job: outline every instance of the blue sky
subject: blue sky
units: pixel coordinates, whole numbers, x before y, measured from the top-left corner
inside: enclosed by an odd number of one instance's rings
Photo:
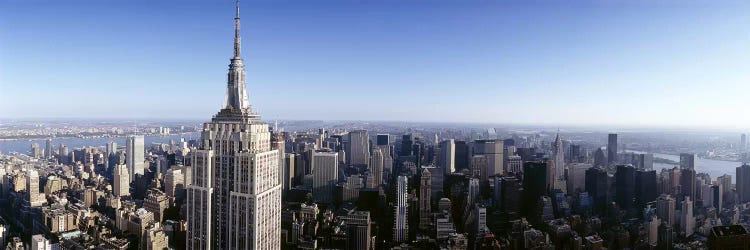
[[[699,126],[750,128],[750,116],[745,115],[750,103],[750,2],[684,1],[246,1],[241,2],[243,53],[247,70],[247,82],[251,104],[265,119],[386,120],[593,125]],[[54,117],[103,118],[158,118],[209,119],[222,105],[228,63],[232,52],[233,1],[80,1],[41,1],[9,0],[0,2],[0,118]]]

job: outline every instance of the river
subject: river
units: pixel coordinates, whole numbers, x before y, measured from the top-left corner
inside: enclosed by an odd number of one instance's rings
[[[710,175],[712,179],[716,179],[716,177],[726,174],[733,176],[731,181],[735,182],[736,180],[734,176],[736,172],[736,168],[743,164],[739,162],[729,161],[708,159],[702,158],[698,158],[696,165],[696,173],[702,173],[700,172],[706,173]],[[679,162],[679,155],[671,155],[667,154],[653,153],[655,158],[661,158]],[[660,171],[662,169],[668,168],[672,168],[677,165],[661,163],[654,163],[654,170]],[[645,152],[633,151],[627,151],[630,152],[639,153],[643,153]]]
[[[114,141],[120,147],[125,146],[125,141],[126,137],[111,137],[109,138],[52,138],[52,143],[54,150],[58,150],[58,148],[61,143],[67,146],[71,150],[78,148],[93,146],[94,147],[105,147],[107,143]],[[34,143],[38,143],[41,149],[45,149],[46,139],[34,139],[32,140],[0,141],[0,152],[5,153],[15,152],[27,154],[30,153],[31,145]],[[199,138],[199,135],[196,131],[192,133],[175,134],[171,135],[163,136],[154,135],[144,136],[144,141],[146,148],[153,143],[167,143],[171,140],[178,142],[181,138],[185,138],[186,141]]]

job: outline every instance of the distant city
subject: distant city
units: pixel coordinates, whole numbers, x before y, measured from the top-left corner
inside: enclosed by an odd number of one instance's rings
[[[380,249],[483,249],[750,249],[750,143],[744,132],[728,131],[481,124],[365,121],[306,121],[262,119],[249,102],[240,36],[240,2],[235,3],[233,46],[225,85],[216,88],[226,93],[223,106],[212,116],[199,121],[190,120],[0,119],[0,247],[10,250],[43,249]]]

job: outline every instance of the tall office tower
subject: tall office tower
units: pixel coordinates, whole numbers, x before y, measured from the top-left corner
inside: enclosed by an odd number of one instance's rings
[[[475,155],[471,157],[470,167],[471,173],[471,177],[478,178],[482,180],[487,180],[489,177],[488,173],[489,163],[488,156],[484,155]]]
[[[45,151],[44,153],[46,158],[49,158],[53,156],[53,151],[52,140],[47,138],[45,147]]]
[[[714,205],[714,191],[712,187],[714,186],[710,185],[701,185],[700,194],[702,204],[704,208],[713,207]]]
[[[656,215],[652,215],[647,218],[647,219],[644,224],[644,226],[647,232],[647,239],[648,244],[652,246],[653,249],[658,243],[658,228],[661,223],[661,221]]]
[[[693,203],[690,197],[685,197],[685,199],[682,203],[680,213],[680,233],[686,237],[690,237],[694,232],[695,223],[695,219],[693,216]]]
[[[381,183],[385,183],[388,182],[390,173],[394,172],[393,171],[393,163],[392,146],[390,142],[390,135],[386,134],[378,134],[377,139],[376,148],[380,149],[383,156],[383,163],[381,179]]]
[[[61,162],[67,163],[68,155],[68,150],[67,146],[61,143],[58,148],[58,160]]]
[[[285,175],[285,156],[286,152],[285,145],[285,139],[284,134],[277,131],[273,131],[271,138],[271,150],[278,150],[278,159],[277,164],[278,162],[279,183],[283,184],[285,183],[284,179],[289,175]],[[324,129],[322,134],[326,134]]]
[[[680,156],[680,169],[688,169],[695,170],[696,163],[697,161],[697,157],[695,154],[687,153],[681,153]]]
[[[727,174],[724,174],[724,175],[717,177],[717,184],[722,187],[721,195],[723,199],[728,199],[727,195],[729,195],[731,191],[732,187],[732,176]]]
[[[51,241],[45,238],[44,235],[38,234],[37,235],[33,235],[31,239],[30,249],[33,250],[52,250],[53,248]]]
[[[117,150],[117,143],[115,142],[108,142],[106,146],[106,150],[104,158],[107,177],[112,177],[111,172],[114,165],[118,164],[115,159],[116,158]]]
[[[589,194],[593,200],[595,211],[604,211],[609,201],[610,182],[608,174],[602,167],[596,166],[589,169],[585,171],[585,189]]]
[[[566,183],[566,187],[568,195],[573,195],[579,192],[585,192],[586,185],[585,172],[593,166],[591,164],[583,163],[574,163],[569,166],[568,171]]]
[[[594,166],[606,166],[607,164],[607,159],[605,154],[601,147],[600,149],[599,147],[595,152],[594,155]]]
[[[514,176],[501,176],[500,196],[499,200],[501,211],[506,214],[507,214],[509,218],[518,218],[522,209],[521,204],[523,197],[524,190],[522,184],[520,180]]]
[[[440,162],[439,166],[444,170],[444,174],[448,174],[452,173],[456,171],[455,162],[455,143],[453,139],[449,139],[444,141],[440,143]]]
[[[369,136],[367,130],[355,130],[348,133],[348,144],[346,144],[346,159],[348,164],[359,165],[367,165],[370,159],[369,142]]]
[[[474,178],[470,178],[469,181],[467,188],[467,207],[473,207],[473,205],[479,201],[480,190],[479,179]]]
[[[657,249],[673,249],[674,231],[674,227],[668,223],[662,222],[658,229],[658,242],[656,250]]]
[[[507,171],[511,173],[522,173],[523,165],[523,161],[521,157],[522,156],[514,155],[510,155],[512,156],[507,156],[505,164],[506,170]]]
[[[143,175],[144,173],[145,150],[144,145],[144,137],[141,135],[132,135],[127,137],[126,144],[126,162],[130,176],[129,179],[131,181],[135,180],[135,175],[138,174]]]
[[[414,138],[413,134],[406,134],[402,136],[402,138],[401,147],[399,156],[408,156],[412,155],[413,144],[414,142]]]
[[[555,182],[554,184],[556,189],[565,190],[565,181],[564,183],[565,175],[565,165],[563,145],[561,140],[559,134],[557,134],[553,145],[554,151],[553,153],[554,157],[555,176],[554,178]]]
[[[373,187],[379,187],[382,183],[384,160],[383,153],[379,147],[373,148],[370,163],[370,176],[372,177],[372,181],[368,181],[368,183],[372,183]]]
[[[346,226],[346,232],[347,238],[346,249],[359,250],[369,250],[371,245],[371,229],[370,212],[366,211],[357,211],[347,216],[345,220]]]
[[[571,144],[569,150],[570,162],[575,162],[582,163],[586,160],[582,146],[577,144]]]
[[[113,191],[114,195],[119,197],[124,196],[128,196],[130,195],[129,191],[130,177],[128,169],[126,165],[120,165],[114,165],[114,182]]]
[[[741,203],[750,202],[750,165],[744,164],[741,166],[736,168],[736,191],[738,195],[739,201]]]
[[[721,211],[723,208],[723,186],[720,184],[716,184],[718,185],[713,185],[712,184],[711,189],[713,193],[713,207],[717,209],[717,211]]]
[[[643,208],[647,203],[655,201],[658,195],[657,190],[657,179],[655,170],[647,171],[641,169],[637,169],[635,173],[635,205],[639,208]]]
[[[676,223],[675,215],[676,203],[675,199],[671,196],[666,194],[661,194],[657,199],[656,205],[657,207],[657,216],[665,223],[670,226],[674,226]]]
[[[618,150],[618,135],[614,133],[610,133],[608,136],[607,155],[607,164],[610,165],[614,164],[618,162],[618,154],[617,156]]]
[[[523,181],[523,186],[524,192],[522,200],[523,207],[522,211],[524,211],[526,216],[529,217],[535,215],[534,211],[538,211],[539,206],[538,202],[539,198],[547,194],[548,184],[548,167],[546,162],[542,161],[538,161],[534,162],[524,162]]]
[[[616,196],[615,194],[617,204],[623,209],[628,210],[634,208],[633,202],[635,197],[635,192],[636,188],[635,183],[635,168],[629,165],[618,165],[616,169],[615,178],[616,192]]]
[[[396,186],[396,203],[394,209],[393,241],[397,243],[406,242],[408,239],[408,176],[398,176]]]
[[[455,149],[455,167],[456,171],[458,171],[469,168],[470,160],[470,152],[469,147],[466,141],[454,141]]]
[[[284,174],[283,190],[286,192],[290,190],[294,185],[296,173],[296,171],[295,166],[296,168],[295,158],[297,155],[293,153],[286,153],[284,159],[284,171],[283,176]]]
[[[329,203],[333,202],[333,196],[334,188],[338,179],[338,166],[339,160],[338,153],[327,151],[314,151],[312,154],[311,168],[313,179],[313,187],[312,194],[314,202]]]
[[[376,137],[376,145],[380,146],[381,145],[390,145],[390,135],[388,134],[377,134]]]
[[[502,175],[504,167],[503,166],[503,140],[477,140],[474,142],[473,151],[474,155],[483,155],[487,157],[489,163],[487,173],[488,176]],[[487,181],[487,179],[483,179],[482,181]]]
[[[40,194],[39,189],[39,173],[35,170],[29,170],[26,174],[26,189],[28,193],[28,198],[31,207],[37,207],[43,205],[45,202],[44,194]]]
[[[645,154],[634,154],[633,156],[633,160],[632,164],[638,169],[651,170],[653,169],[653,154],[647,153]]]
[[[185,177],[185,173],[183,173],[182,169],[170,168],[167,172],[164,177],[164,184],[165,194],[170,197],[183,197],[184,188],[188,184],[184,183]]]
[[[430,171],[426,168],[424,168],[421,174],[420,179],[419,208],[420,217],[420,221],[419,228],[422,230],[428,230],[430,227],[432,219],[431,218],[431,208],[432,180]]]
[[[689,168],[681,169],[680,177],[680,181],[681,193],[683,197],[691,197],[692,201],[696,199],[696,173],[694,169]]]
[[[271,149],[271,136],[268,125],[260,120],[260,116],[252,110],[246,90],[244,64],[240,55],[239,2],[237,2],[235,19],[234,54],[229,65],[225,105],[211,120],[203,125],[200,146],[193,154],[192,173],[192,185],[188,186],[186,249],[281,249],[281,185],[279,176],[278,151]]]
[[[41,158],[42,154],[42,149],[41,151],[40,147],[38,143],[33,143],[31,146],[31,157],[36,158]]]
[[[740,152],[745,152],[747,148],[747,137],[745,133],[741,134],[740,142],[739,146]]]

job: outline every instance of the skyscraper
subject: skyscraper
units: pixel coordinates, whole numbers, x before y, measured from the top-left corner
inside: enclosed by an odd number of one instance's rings
[[[615,188],[616,193],[615,197],[618,205],[622,208],[627,210],[628,209],[634,208],[635,190],[636,190],[635,181],[635,167],[628,165],[618,165],[616,169],[615,178],[616,190]]]
[[[237,2],[235,19],[234,54],[230,61],[227,79],[225,106],[212,118],[211,122],[204,123],[198,148],[193,154],[192,185],[188,186],[186,249],[281,249],[281,185],[279,176],[278,151],[271,149],[271,135],[268,125],[260,120],[260,116],[252,110],[245,88],[245,73],[243,61],[241,57],[239,2]]]
[[[27,178],[26,182],[29,202],[30,202],[30,206],[35,207],[40,206],[45,203],[44,194],[40,194],[39,189],[39,173],[35,170],[29,170],[27,173]]]
[[[398,176],[396,184],[396,203],[394,207],[393,241],[398,243],[408,241],[408,176]]]
[[[736,168],[736,189],[740,203],[750,202],[750,165],[744,164],[741,166]],[[725,186],[725,190],[727,189]]]
[[[607,161],[608,165],[611,165],[617,163],[618,157],[617,155],[618,151],[618,135],[614,133],[610,133],[608,136],[607,155]]]
[[[359,165],[367,165],[370,159],[369,142],[369,136],[367,130],[355,130],[348,133],[348,144],[346,144],[345,156],[346,156],[348,164]]]
[[[680,168],[683,169],[688,169],[695,170],[696,163],[697,161],[697,157],[695,154],[687,153],[681,153],[680,156]]]
[[[690,197],[685,197],[681,207],[680,213],[680,233],[686,237],[690,237],[694,233],[695,219],[693,216],[693,203]]]
[[[547,194],[548,184],[548,167],[546,162],[539,161],[537,162],[527,162],[524,164],[523,179],[523,187],[524,193],[522,198],[523,210],[526,216],[530,216],[534,214],[534,211],[538,210],[538,201],[540,197]]]
[[[53,156],[53,151],[52,140],[47,138],[45,147],[45,151],[44,153],[46,158],[49,158]]]
[[[114,181],[113,192],[115,196],[130,196],[129,189],[130,177],[128,169],[126,165],[114,165]]]
[[[143,175],[144,173],[145,150],[144,145],[144,137],[141,135],[132,135],[127,138],[126,143],[126,162],[129,175],[130,173],[129,180],[131,181],[135,180],[135,175],[138,174]]]
[[[456,171],[455,164],[455,143],[453,139],[449,139],[441,142],[440,145],[440,167],[443,168],[445,174],[449,174]]]
[[[558,133],[554,142],[554,166],[555,170],[554,183],[554,188],[562,190],[566,190],[565,180],[564,182],[565,176],[565,166],[563,146],[562,142]]]
[[[357,211],[352,214],[346,216],[346,225],[347,243],[346,249],[359,250],[366,250],[370,249],[371,242],[370,233],[370,223],[371,225],[370,216],[370,212],[366,211]]]
[[[474,155],[481,155],[486,156],[488,161],[487,172],[487,176],[502,175],[503,173],[503,144],[503,140],[475,140],[473,150]],[[482,179],[483,182],[488,180],[486,179]]]
[[[314,202],[329,203],[333,201],[333,194],[335,185],[338,179],[338,161],[339,163],[338,153],[327,151],[312,151],[311,169],[313,180],[313,188],[312,193]]]
[[[372,178],[372,182],[368,180],[368,183],[372,183],[373,187],[379,187],[382,183],[384,160],[383,154],[380,148],[376,147],[372,150],[370,165],[370,178]]]
[[[431,192],[432,181],[431,174],[429,170],[425,168],[421,174],[420,181],[419,206],[420,220],[419,229],[426,230],[430,228],[431,220],[431,198],[432,190]]]
[[[675,216],[676,202],[674,198],[666,194],[661,194],[657,199],[656,205],[657,207],[657,215],[662,221],[664,223],[670,226],[674,226],[676,223]]]

